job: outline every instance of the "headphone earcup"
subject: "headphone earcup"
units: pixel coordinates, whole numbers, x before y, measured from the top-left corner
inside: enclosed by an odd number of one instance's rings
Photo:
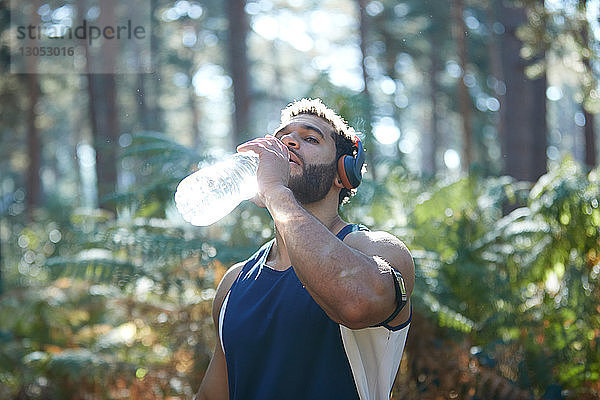
[[[353,189],[359,186],[362,177],[359,170],[357,174],[355,166],[355,158],[349,155],[345,155],[340,157],[338,161],[338,173],[343,184],[346,189]]]

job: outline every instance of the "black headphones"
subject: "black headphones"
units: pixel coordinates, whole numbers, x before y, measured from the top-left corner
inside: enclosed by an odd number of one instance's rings
[[[362,169],[365,159],[363,146],[361,141],[356,135],[354,143],[357,149],[357,153],[356,156],[344,155],[338,159],[338,173],[343,184],[346,189],[354,189],[360,185],[362,178]]]

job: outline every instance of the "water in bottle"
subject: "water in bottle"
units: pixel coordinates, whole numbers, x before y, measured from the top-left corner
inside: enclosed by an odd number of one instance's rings
[[[196,226],[207,226],[219,220],[233,210],[241,201],[252,198],[257,192],[257,186],[256,173],[259,161],[257,153],[250,152],[237,153],[221,161],[201,169],[185,178],[179,183],[175,195],[175,203],[178,210],[186,221]]]

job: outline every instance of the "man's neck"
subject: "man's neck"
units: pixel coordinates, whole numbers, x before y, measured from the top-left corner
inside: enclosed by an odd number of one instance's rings
[[[332,202],[329,196],[319,202],[302,205],[303,208],[325,226],[332,234],[337,234],[346,224],[341,218],[338,213],[337,202]],[[275,242],[267,259],[267,264],[273,268],[283,270],[288,268],[291,264],[284,239],[278,231],[275,223]]]

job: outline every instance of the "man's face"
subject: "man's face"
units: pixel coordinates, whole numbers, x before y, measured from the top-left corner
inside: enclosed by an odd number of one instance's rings
[[[286,144],[290,152],[290,179],[288,185],[299,202],[303,204],[313,203],[322,200],[328,193],[336,176],[337,166],[335,142],[332,135],[333,129],[327,121],[317,116],[309,114],[301,114],[292,118],[289,123],[279,128],[274,135]]]

